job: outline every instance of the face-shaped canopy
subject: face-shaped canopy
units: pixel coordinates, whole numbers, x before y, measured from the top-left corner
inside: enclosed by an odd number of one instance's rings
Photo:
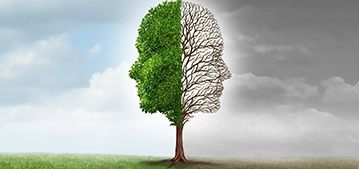
[[[183,75],[182,80],[182,112],[185,116],[185,123],[191,117],[193,113],[201,112],[206,113],[215,113],[220,107],[219,97],[222,95],[223,87],[222,82],[231,77],[230,71],[228,69],[222,58],[223,46],[224,44],[219,25],[213,14],[209,10],[198,4],[190,2],[182,2],[181,14],[182,34],[181,32],[182,50],[182,71]]]
[[[130,72],[130,77],[136,80],[141,110],[147,113],[154,113],[158,111],[162,113],[174,124],[184,124],[191,116],[191,114],[198,112],[216,112],[219,108],[219,98],[223,89],[222,81],[231,77],[227,67],[221,57],[223,49],[223,41],[217,21],[209,10],[197,4],[178,0],[163,3],[154,8],[150,9],[148,14],[144,17],[138,30],[139,35],[136,41],[136,47],[139,53],[138,59],[132,66]]]

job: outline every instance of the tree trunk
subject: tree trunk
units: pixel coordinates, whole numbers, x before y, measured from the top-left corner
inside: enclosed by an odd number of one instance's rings
[[[185,156],[184,152],[183,143],[183,129],[184,125],[181,126],[177,125],[176,126],[176,142],[175,155],[173,159],[171,160],[173,164],[179,162],[188,162],[188,161]]]
[[[170,166],[167,168],[169,168],[175,164],[176,163],[180,162],[184,163],[201,164],[211,164],[206,162],[188,161],[186,158],[184,153],[183,142],[183,124],[182,126],[176,125],[176,142],[175,155],[172,159],[160,160],[162,161],[151,163],[153,164],[157,164],[165,162],[172,162]]]

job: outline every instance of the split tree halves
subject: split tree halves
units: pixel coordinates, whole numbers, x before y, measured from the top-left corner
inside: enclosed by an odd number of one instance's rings
[[[215,113],[220,107],[220,103],[219,98],[222,94],[223,86],[222,82],[232,76],[221,57],[223,49],[223,40],[218,23],[214,16],[209,10],[198,4],[178,0],[164,2],[153,8],[152,7],[142,20],[140,27],[138,30],[139,35],[136,41],[136,47],[139,53],[139,57],[131,67],[128,75],[137,82],[138,95],[140,99],[140,107],[144,113],[154,113],[159,112],[165,115],[171,123],[172,126],[176,126],[176,143],[175,156],[171,160],[173,164],[177,162],[188,162],[184,154],[182,134],[184,124],[187,123],[194,113],[200,112],[207,113]]]

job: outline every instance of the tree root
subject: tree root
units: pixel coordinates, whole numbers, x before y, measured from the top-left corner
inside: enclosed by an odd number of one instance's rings
[[[174,164],[179,163],[196,164],[203,164],[210,165],[213,163],[203,162],[198,161],[186,160],[188,159],[183,160],[179,158],[174,158],[170,159],[167,159],[159,161],[149,163],[152,164],[159,164],[163,163],[172,162],[168,167],[169,168],[171,168]]]

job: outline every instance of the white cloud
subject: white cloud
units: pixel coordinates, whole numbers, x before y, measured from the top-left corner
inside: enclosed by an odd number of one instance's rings
[[[5,53],[0,54],[1,61],[0,66],[0,89],[2,96],[0,99],[0,105],[13,104],[20,104],[33,103],[41,101],[46,98],[46,95],[52,95],[68,88],[82,86],[86,85],[87,81],[84,76],[80,71],[78,67],[86,58],[77,53],[72,49],[69,35],[65,34],[54,36],[41,40],[36,41],[29,45],[12,49]]]
[[[239,157],[247,158],[270,157],[296,157],[352,155],[359,155],[353,148],[359,146],[354,140],[359,137],[357,130],[359,129],[358,120],[353,119],[350,121],[335,114],[306,104],[305,100],[317,95],[318,91],[316,86],[309,85],[304,78],[297,78],[281,79],[264,76],[265,77],[257,76],[251,73],[246,73],[238,75],[233,74],[231,79],[224,83],[225,87],[221,100],[221,108],[216,114],[196,114],[194,118],[189,122],[185,128],[184,137],[186,138],[184,142],[188,156]],[[292,98],[297,98],[293,102],[289,101]],[[352,137],[346,137],[347,134]]]
[[[290,105],[277,105],[274,107],[269,107],[264,110],[257,109],[247,112],[237,108],[227,108],[214,114],[197,115],[187,125],[185,133],[185,145],[188,156],[237,157],[251,158],[266,157],[290,157],[327,156],[333,154],[357,155],[357,151],[353,150],[346,142],[358,145],[356,139],[359,135],[348,124],[354,125],[356,122],[349,123],[327,112],[323,112],[313,108],[301,108]],[[359,125],[355,125],[355,130],[359,129]],[[347,134],[352,137],[346,137]]]
[[[275,46],[266,44],[261,44],[263,45],[258,45],[253,47],[253,49],[257,52],[264,54],[268,52],[277,51],[286,51],[293,50],[294,48],[290,46],[286,46],[282,45]]]
[[[346,83],[345,82],[343,78],[336,76],[332,77],[330,77],[330,78],[321,82],[322,85],[326,87],[322,98],[322,102],[327,103],[356,103],[359,99],[359,82],[354,86],[351,85]]]
[[[251,73],[246,73],[238,75],[233,74],[233,81],[232,85],[236,85],[231,88],[239,91],[246,88],[252,90],[254,95],[255,91],[260,88],[264,88],[263,90],[273,89],[276,88],[280,88],[285,93],[272,93],[274,94],[278,94],[282,95],[283,94],[288,97],[292,97],[305,98],[313,96],[317,94],[317,90],[318,90],[316,86],[312,86],[309,84],[307,84],[305,79],[301,77],[299,78],[292,78],[281,80],[283,79],[274,78],[266,76],[257,76]],[[273,91],[276,92],[280,92],[278,91]]]
[[[295,59],[300,59],[300,57],[306,56],[308,56],[312,55],[308,48],[302,45],[295,46],[277,45],[278,46],[266,44],[262,44],[260,45],[252,45],[251,48],[253,48],[255,52],[263,54],[269,54],[276,59],[282,61],[286,59],[297,60]],[[295,55],[288,53],[289,52],[297,52],[300,54],[295,56]],[[297,58],[292,58],[295,57]]]
[[[253,11],[253,8],[249,6],[245,6],[243,7],[242,7],[234,11],[230,12],[223,12],[222,14],[224,18],[239,18],[237,17]]]
[[[302,46],[298,48],[300,49],[300,51],[305,54],[308,55],[312,55],[312,54],[307,47]]]
[[[45,40],[40,40],[33,44],[26,47],[19,48],[13,51],[4,54],[0,54],[0,58],[3,58],[4,60],[0,65],[0,77],[4,78],[7,73],[5,72],[13,72],[14,75],[23,76],[29,71],[27,70],[37,67],[42,67],[50,64],[55,62],[59,60],[66,60],[66,58],[74,60],[79,57],[69,51],[70,44],[69,40],[69,36],[63,33],[62,35],[51,37]]]
[[[272,56],[279,60],[283,60],[287,57],[283,56],[279,55],[280,56],[277,55]]]
[[[338,127],[342,127],[345,125],[345,121],[327,112],[321,112],[314,108],[307,108],[307,109],[301,112],[300,111],[301,116],[299,120],[298,118],[296,122],[299,125],[301,129],[306,130],[335,130],[340,128]]]
[[[88,50],[88,54],[91,56],[98,54],[101,50],[101,44],[96,44],[95,46]]]
[[[63,95],[60,100],[64,102],[63,104],[68,105],[66,106],[72,105],[74,108],[77,105],[85,106],[86,111],[92,112],[101,111],[115,111],[115,112],[131,110],[130,106],[131,107],[138,107],[137,103],[139,100],[137,94],[137,90],[133,87],[136,86],[135,81],[130,79],[128,75],[128,72],[130,68],[130,64],[124,62],[116,68],[108,68],[102,73],[94,73],[91,78],[89,87],[87,88],[75,89]]]
[[[339,141],[345,143],[359,143],[359,139],[355,138],[354,137],[350,135],[347,135],[343,138],[336,139]]]
[[[168,120],[162,114],[146,115],[139,108],[135,81],[128,77],[129,63],[124,62],[116,68],[109,68],[92,76],[88,87],[75,89],[60,96],[39,104],[29,105],[20,105],[9,107],[0,107],[0,131],[5,139],[0,140],[0,148],[5,152],[41,152],[102,153],[173,156],[174,147],[175,129],[169,126]],[[356,121],[348,122],[328,112],[309,107],[304,108],[293,105],[277,105],[265,109],[257,108],[250,111],[244,111],[237,107],[229,107],[223,106],[216,114],[198,114],[185,126],[184,135],[184,140],[186,155],[191,156],[208,156],[253,157],[325,156],[329,152],[335,154],[355,155],[356,151],[350,147],[357,145],[356,141],[359,136],[356,132],[359,128]],[[267,77],[257,77],[252,74],[235,75],[235,81],[225,83],[224,97],[228,97],[229,88],[239,85],[247,85],[252,89],[258,89],[260,85],[301,86],[302,80],[283,80]],[[299,90],[299,96],[308,96],[304,92]],[[28,138],[25,142],[18,138]]]
[[[258,36],[259,35],[252,37],[248,36],[243,34],[242,33],[237,31],[236,34],[237,34],[236,38],[242,42],[242,44],[246,45],[247,47],[247,42],[253,42]]]
[[[233,74],[232,78],[225,83],[225,87],[221,101],[222,108],[215,114],[198,114],[186,125],[184,133],[186,140],[184,141],[188,156],[211,156],[255,158],[262,157],[295,157],[353,155],[359,155],[353,148],[359,146],[356,140],[359,136],[357,130],[359,129],[358,120],[354,119],[350,121],[335,114],[329,111],[325,111],[305,104],[303,100],[295,100],[295,102],[287,102],[293,97],[304,99],[308,99],[312,96],[316,96],[318,92],[316,86],[309,85],[304,78],[297,78],[281,79],[264,76],[265,77],[257,76],[251,73],[246,73],[238,75]]]
[[[168,121],[164,115],[160,114],[149,115],[142,112],[139,107],[139,102],[135,81],[129,78],[128,71],[130,68],[130,64],[124,62],[116,68],[109,68],[100,73],[96,73],[92,76],[89,86],[82,88],[76,88],[59,96],[46,98],[46,101],[36,104],[21,104],[14,106],[0,107],[0,131],[5,139],[0,140],[0,148],[4,152],[55,152],[62,153],[66,152],[75,153],[105,153],[124,154],[129,155],[133,154],[140,155],[161,155],[172,156],[174,145],[174,127],[170,127]],[[22,141],[15,138],[27,138],[26,141]],[[163,149],[160,153],[155,149]]]

